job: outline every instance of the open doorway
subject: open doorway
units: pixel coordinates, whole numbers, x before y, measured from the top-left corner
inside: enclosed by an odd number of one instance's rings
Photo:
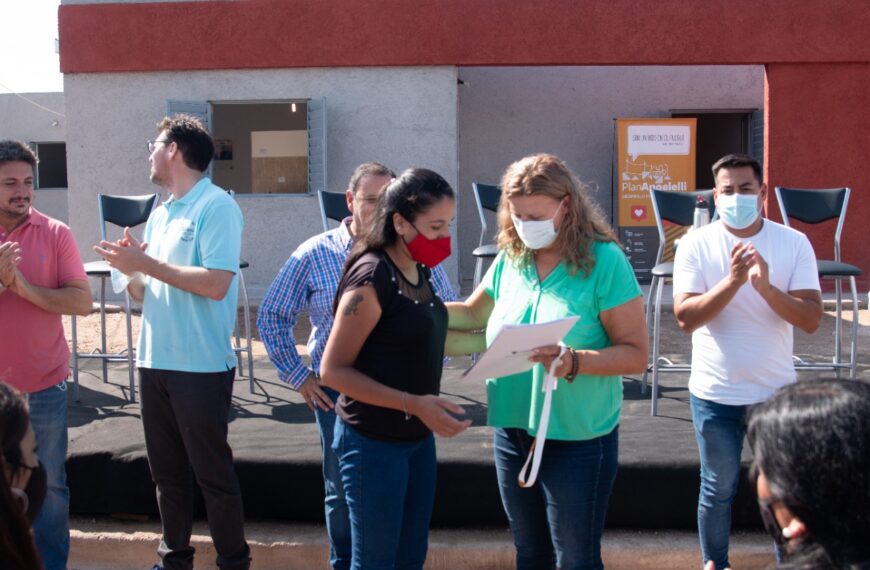
[[[167,115],[182,113],[197,117],[206,127],[215,141],[215,157],[206,173],[216,184],[242,195],[309,194],[324,190],[327,177],[326,110],[326,98],[313,99],[236,101],[204,101],[166,100]]]
[[[697,118],[696,137],[696,189],[709,189],[715,186],[711,168],[719,158],[732,153],[752,154],[762,144],[754,145],[753,118],[756,109],[716,111],[704,110],[697,111],[685,110],[671,110],[672,118]],[[761,162],[763,157],[755,156]],[[763,143],[763,132],[760,142]]]
[[[308,193],[308,101],[282,101],[278,102],[212,102],[212,132],[216,147],[216,153],[213,165],[213,181],[222,188],[232,189],[238,194],[289,194]]]

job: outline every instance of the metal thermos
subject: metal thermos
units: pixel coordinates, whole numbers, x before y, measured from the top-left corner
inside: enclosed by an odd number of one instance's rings
[[[710,223],[709,207],[707,202],[703,196],[698,196],[694,210],[693,223],[693,229],[697,229]]]

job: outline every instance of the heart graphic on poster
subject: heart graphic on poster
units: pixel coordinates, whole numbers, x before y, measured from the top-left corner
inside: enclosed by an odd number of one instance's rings
[[[634,206],[631,210],[631,219],[638,221],[645,220],[647,217],[647,210],[645,206]]]

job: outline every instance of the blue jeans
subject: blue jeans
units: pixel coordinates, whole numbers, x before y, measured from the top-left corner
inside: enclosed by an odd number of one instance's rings
[[[495,461],[502,502],[509,521],[516,549],[517,570],[539,570],[557,568],[567,570],[603,568],[600,545],[608,502],[618,468],[618,426],[610,434],[587,441],[570,441],[548,440],[544,450],[537,482],[532,488],[520,488],[517,478],[534,440],[524,429],[495,429],[494,440]]]
[[[320,433],[320,438],[323,455],[323,471],[325,498],[325,517],[327,530],[330,541],[330,565],[333,570],[346,570],[350,569],[351,553],[351,541],[350,520],[342,483],[338,457],[333,449],[336,415],[335,410],[325,411],[316,406],[315,414]],[[339,395],[338,392],[326,387],[320,387],[335,403]]]
[[[432,435],[419,442],[389,442],[371,439],[361,435],[338,418],[335,425],[334,449],[339,459],[342,479],[350,517],[352,541],[352,570],[422,569],[427,555],[429,524],[434,504],[436,473],[435,443]]]
[[[45,570],[62,570],[66,568],[70,545],[69,528],[69,490],[66,484],[65,462],[67,454],[68,438],[67,384],[63,381],[56,385],[28,395],[30,419],[36,438],[39,458],[46,470],[47,476],[47,495],[33,526],[36,544],[45,566]]]
[[[729,538],[731,523],[731,508],[738,486],[740,471],[740,459],[745,433],[745,417],[748,406],[732,406],[701,399],[691,395],[692,418],[699,451],[701,467],[700,474],[701,479],[697,515],[699,536],[704,564],[712,559],[717,569],[731,567],[728,558]]]

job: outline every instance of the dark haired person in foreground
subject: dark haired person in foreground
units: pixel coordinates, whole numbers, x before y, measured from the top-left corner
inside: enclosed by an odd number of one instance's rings
[[[777,568],[792,570],[854,570],[870,568],[870,385],[862,381],[831,380],[827,381],[804,381],[782,388],[771,399],[750,410],[746,435],[754,456],[753,471],[757,478],[758,500],[765,526],[783,551],[783,561]]]
[[[40,511],[47,493],[47,482],[45,469],[36,454],[36,438],[30,424],[27,406],[23,396],[7,384],[0,382],[0,568],[7,570],[31,570],[43,568],[35,547],[31,530],[32,523]]]
[[[48,570],[66,569],[69,550],[69,490],[66,484],[65,465],[68,441],[68,422],[66,380],[69,375],[68,363],[70,352],[64,333],[62,315],[88,315],[91,309],[92,301],[88,282],[72,232],[64,223],[43,214],[33,207],[35,155],[25,144],[17,141],[0,141],[0,379],[22,392],[29,401],[30,417],[48,480],[48,494],[34,526],[37,547]]]
[[[433,171],[413,168],[402,173],[381,193],[371,229],[354,244],[335,297],[335,320],[320,367],[324,383],[339,392],[334,445],[350,515],[353,570],[397,569],[421,569],[426,561],[429,524],[434,503],[436,472],[434,433],[451,438],[466,429],[471,422],[453,417],[464,414],[462,408],[439,397],[448,315],[444,304],[433,287],[431,269],[450,255],[450,222],[455,216],[455,194],[446,181]]]
[[[213,141],[198,119],[180,114],[159,123],[157,139],[148,142],[151,181],[167,190],[171,197],[154,211],[147,223],[141,244],[125,229],[124,239],[114,243],[104,241],[93,249],[129,278],[128,293],[143,303],[141,331],[136,356],[140,380],[142,420],[148,457],[163,525],[163,539],[158,550],[163,562],[155,568],[193,569],[194,549],[190,544],[193,514],[193,489],[190,467],[202,491],[220,569],[248,569],[251,555],[244,536],[242,499],[227,436],[236,359],[230,340],[236,318],[242,218],[241,211],[231,196],[203,175],[214,154]]]
[[[701,483],[697,512],[699,536],[704,564],[712,560],[720,570],[730,567],[728,553],[732,503],[737,489],[745,427],[745,415],[749,406],[765,401],[776,389],[797,379],[792,360],[794,326],[810,334],[817,329],[822,315],[821,297],[815,256],[808,240],[802,233],[761,217],[768,189],[762,181],[760,164],[750,156],[733,154],[723,157],[712,166],[716,186],[713,196],[720,219],[684,236],[676,253],[674,272],[674,312],[681,330],[692,333],[692,360],[689,384],[692,416],[701,463]]]

